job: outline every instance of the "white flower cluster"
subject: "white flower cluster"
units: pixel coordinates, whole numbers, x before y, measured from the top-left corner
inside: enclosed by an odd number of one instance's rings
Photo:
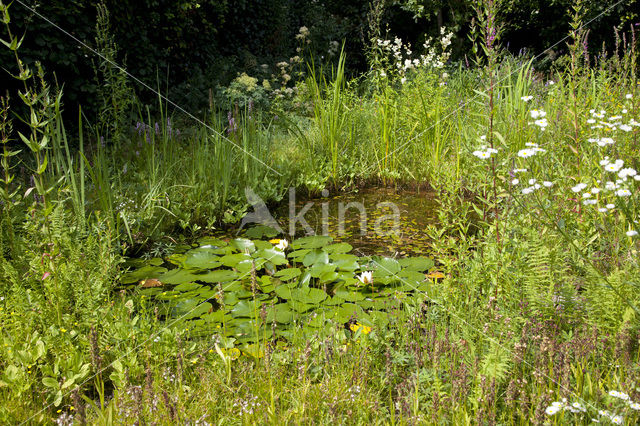
[[[546,118],[546,112],[542,110],[532,109],[530,113],[531,118],[535,120],[533,123],[534,124],[544,131],[548,125],[548,122]]]
[[[394,41],[378,39],[376,40],[377,46],[382,50],[385,62],[390,60],[392,67],[395,71],[401,77],[400,81],[404,84],[406,80],[407,73],[411,70],[416,70],[420,68],[431,69],[442,69],[449,59],[450,55],[448,48],[451,44],[451,40],[453,36],[453,32],[448,32],[443,26],[440,30],[441,37],[440,42],[440,51],[438,52],[435,47],[431,45],[432,39],[427,40],[424,44],[425,53],[418,58],[412,58],[413,54],[410,43],[403,44],[402,39],[395,37]],[[444,80],[449,76],[446,72],[442,72],[440,77]],[[387,73],[383,70],[378,74],[382,77],[386,77]]]
[[[520,150],[517,155],[522,158],[527,158],[536,155],[537,153],[541,153],[546,152],[546,150],[542,148],[541,149],[537,143],[528,142],[528,143],[524,144],[528,147],[527,148]]]
[[[591,117],[586,122],[591,125],[591,129],[594,129],[621,130],[625,132],[629,132],[633,130],[633,127],[639,127],[640,123],[631,118],[627,124],[622,123],[623,115],[629,113],[626,108],[621,111],[622,115],[614,115],[605,120],[607,113],[605,110],[599,110],[591,109],[590,111]]]
[[[488,147],[486,145],[482,145],[479,149],[474,151],[473,155],[481,159],[487,159],[491,158],[492,154],[494,154],[498,153],[498,150],[494,148]]]
[[[556,414],[561,411],[569,411],[574,414],[583,413],[587,411],[586,407],[582,404],[578,402],[575,402],[569,405],[566,398],[561,401],[554,401],[551,405],[547,407],[545,411],[547,415],[551,416]]]

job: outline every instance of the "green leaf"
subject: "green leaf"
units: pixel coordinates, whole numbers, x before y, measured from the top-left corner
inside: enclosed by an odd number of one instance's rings
[[[59,384],[57,380],[51,377],[44,377],[42,380],[43,385],[50,388],[54,389],[58,389],[59,388]]]
[[[432,259],[424,257],[411,257],[409,258],[400,259],[398,262],[400,266],[406,269],[416,271],[426,271],[434,266],[434,262]]]
[[[238,273],[234,271],[230,270],[215,270],[207,273],[203,274],[196,275],[198,281],[209,283],[227,282],[235,279],[238,277]]]

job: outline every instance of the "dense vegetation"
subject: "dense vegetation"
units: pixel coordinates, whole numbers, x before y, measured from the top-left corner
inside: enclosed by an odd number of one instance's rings
[[[351,45],[339,42],[351,32],[338,30],[329,37],[304,21],[307,13],[322,13],[304,2],[257,1],[277,26],[280,19],[297,32],[269,40],[277,47],[265,69],[233,66],[239,73],[207,93],[205,107],[195,114],[163,89],[152,106],[136,98],[133,79],[117,64],[126,55],[129,72],[147,82],[162,61],[181,63],[180,77],[193,77],[187,52],[197,50],[205,62],[226,48],[199,44],[228,24],[242,43],[267,43],[270,31],[250,42],[251,25],[237,21],[249,2],[167,2],[114,2],[99,6],[96,23],[77,25],[95,37],[92,72],[95,114],[87,118],[76,98],[67,99],[51,74],[21,54],[40,56],[28,43],[49,47],[51,32],[22,33],[19,6],[1,3],[6,56],[18,95],[3,97],[0,112],[0,325],[0,418],[7,423],[325,423],[492,424],[637,423],[640,416],[640,272],[638,262],[640,94],[635,13],[624,1],[608,7],[602,2],[578,1],[553,24],[569,35],[554,51],[565,52],[544,65],[550,51],[509,53],[507,33],[538,28],[531,21],[508,20],[524,2],[482,0],[456,3],[449,19],[422,1],[397,2],[387,10],[381,1],[340,6],[364,27],[359,60],[366,66],[349,68]],[[294,237],[265,226],[250,228],[237,238],[226,233],[249,211],[245,187],[274,207],[295,187],[299,194],[354,191],[366,186],[433,189],[438,202],[437,223],[427,227],[426,257],[366,255],[327,236]],[[431,14],[469,37],[462,42],[445,26],[413,46],[385,31],[385,16],[395,10],[421,17]],[[588,43],[592,21],[622,23],[603,50]],[[89,2],[50,2],[52,16],[80,19]],[[133,60],[136,30],[158,38],[164,23],[181,36],[136,47],[142,59]],[[153,10],[139,27],[139,7]],[[67,51],[54,61],[75,62]],[[168,48],[177,39],[195,44]]]

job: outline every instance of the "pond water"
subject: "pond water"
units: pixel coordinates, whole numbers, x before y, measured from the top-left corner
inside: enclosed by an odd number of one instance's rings
[[[297,236],[303,235],[310,229],[317,235],[329,235],[337,242],[348,242],[354,249],[354,255],[371,255],[376,254],[394,257],[401,257],[424,254],[428,251],[429,237],[426,231],[427,226],[436,223],[438,204],[435,193],[431,191],[420,191],[396,190],[392,188],[368,188],[355,193],[348,193],[313,199],[295,200],[294,213],[290,215],[291,207],[287,202],[276,211],[275,217],[285,232],[290,232],[291,218],[300,213],[307,206],[304,216],[308,229],[301,220],[296,220],[294,228]]]

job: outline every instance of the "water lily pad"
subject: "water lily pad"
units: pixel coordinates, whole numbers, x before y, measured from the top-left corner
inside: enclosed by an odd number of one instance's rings
[[[202,286],[196,283],[184,283],[177,286],[172,290],[180,292],[185,292],[194,290],[198,289]]]
[[[239,252],[244,253],[247,251],[250,253],[254,251],[255,251],[255,245],[253,241],[251,240],[242,238],[238,238],[230,241],[230,246],[231,246],[238,250]]]
[[[259,314],[260,307],[262,304],[262,302],[255,302],[251,300],[241,300],[235,305],[231,311],[231,315],[235,318],[243,317],[253,317]]]
[[[289,259],[296,261],[300,261],[302,259],[310,252],[311,252],[311,249],[301,249],[299,250],[295,250],[291,252],[287,255]]]
[[[256,239],[265,238],[272,238],[278,235],[279,232],[275,229],[271,227],[264,225],[257,225],[247,230],[245,233],[247,237]]]
[[[230,270],[221,269],[208,272],[209,273],[201,274],[197,275],[197,280],[202,282],[211,283],[225,282],[234,280],[238,277],[238,273],[234,271]]]
[[[282,324],[288,324],[292,321],[294,317],[294,313],[290,308],[289,304],[285,303],[280,303],[267,308],[267,312],[266,321],[271,322],[275,321]]]
[[[326,263],[317,263],[308,269],[308,271],[312,277],[317,278],[328,272],[334,272],[336,268],[336,264]]]
[[[353,250],[353,248],[350,244],[342,242],[341,243],[337,243],[329,245],[325,247],[324,246],[324,250],[331,254],[341,254],[348,253]]]
[[[304,257],[303,262],[304,266],[310,266],[319,263],[325,263],[323,264],[329,263],[329,258],[328,253],[320,249],[316,249],[311,251]]]
[[[275,249],[271,248],[269,249],[264,249],[257,251],[254,255],[255,257],[259,257],[264,259],[276,265],[284,265],[288,263],[287,259],[282,251]]]
[[[404,258],[399,260],[398,262],[400,266],[406,269],[416,271],[422,272],[428,270],[434,266],[434,262],[432,259],[425,257],[410,257],[408,258]]]
[[[365,299],[365,297],[362,293],[353,291],[338,290],[340,291],[336,291],[334,297],[336,296],[339,297],[344,300],[350,302],[355,302],[360,301]]]
[[[184,268],[189,269],[202,270],[218,268],[221,264],[218,260],[219,256],[206,249],[196,249],[190,251],[186,253],[186,257],[183,263]]]
[[[184,269],[179,268],[166,272],[157,278],[166,284],[176,284],[176,285],[195,281],[199,279],[199,276],[190,272]]]
[[[310,249],[324,247],[333,241],[333,238],[329,236],[313,235],[315,236],[310,236],[301,238],[294,240],[292,244],[295,249],[303,249],[308,248]]]
[[[219,259],[221,263],[225,266],[230,267],[236,267],[237,264],[243,261],[251,261],[252,259],[250,255],[242,253],[238,253],[234,254],[231,254],[223,256]]]
[[[401,271],[401,267],[398,261],[394,259],[383,257],[374,259],[374,266],[378,276],[385,276],[394,275]]]
[[[129,284],[136,283],[140,281],[152,278],[157,279],[168,270],[162,267],[148,265],[141,268],[135,271],[129,272],[122,275],[121,279],[121,283],[125,284]]]
[[[274,274],[274,276],[279,278],[283,281],[288,281],[297,277],[301,275],[301,270],[298,268],[284,268],[286,269],[282,269]]]

